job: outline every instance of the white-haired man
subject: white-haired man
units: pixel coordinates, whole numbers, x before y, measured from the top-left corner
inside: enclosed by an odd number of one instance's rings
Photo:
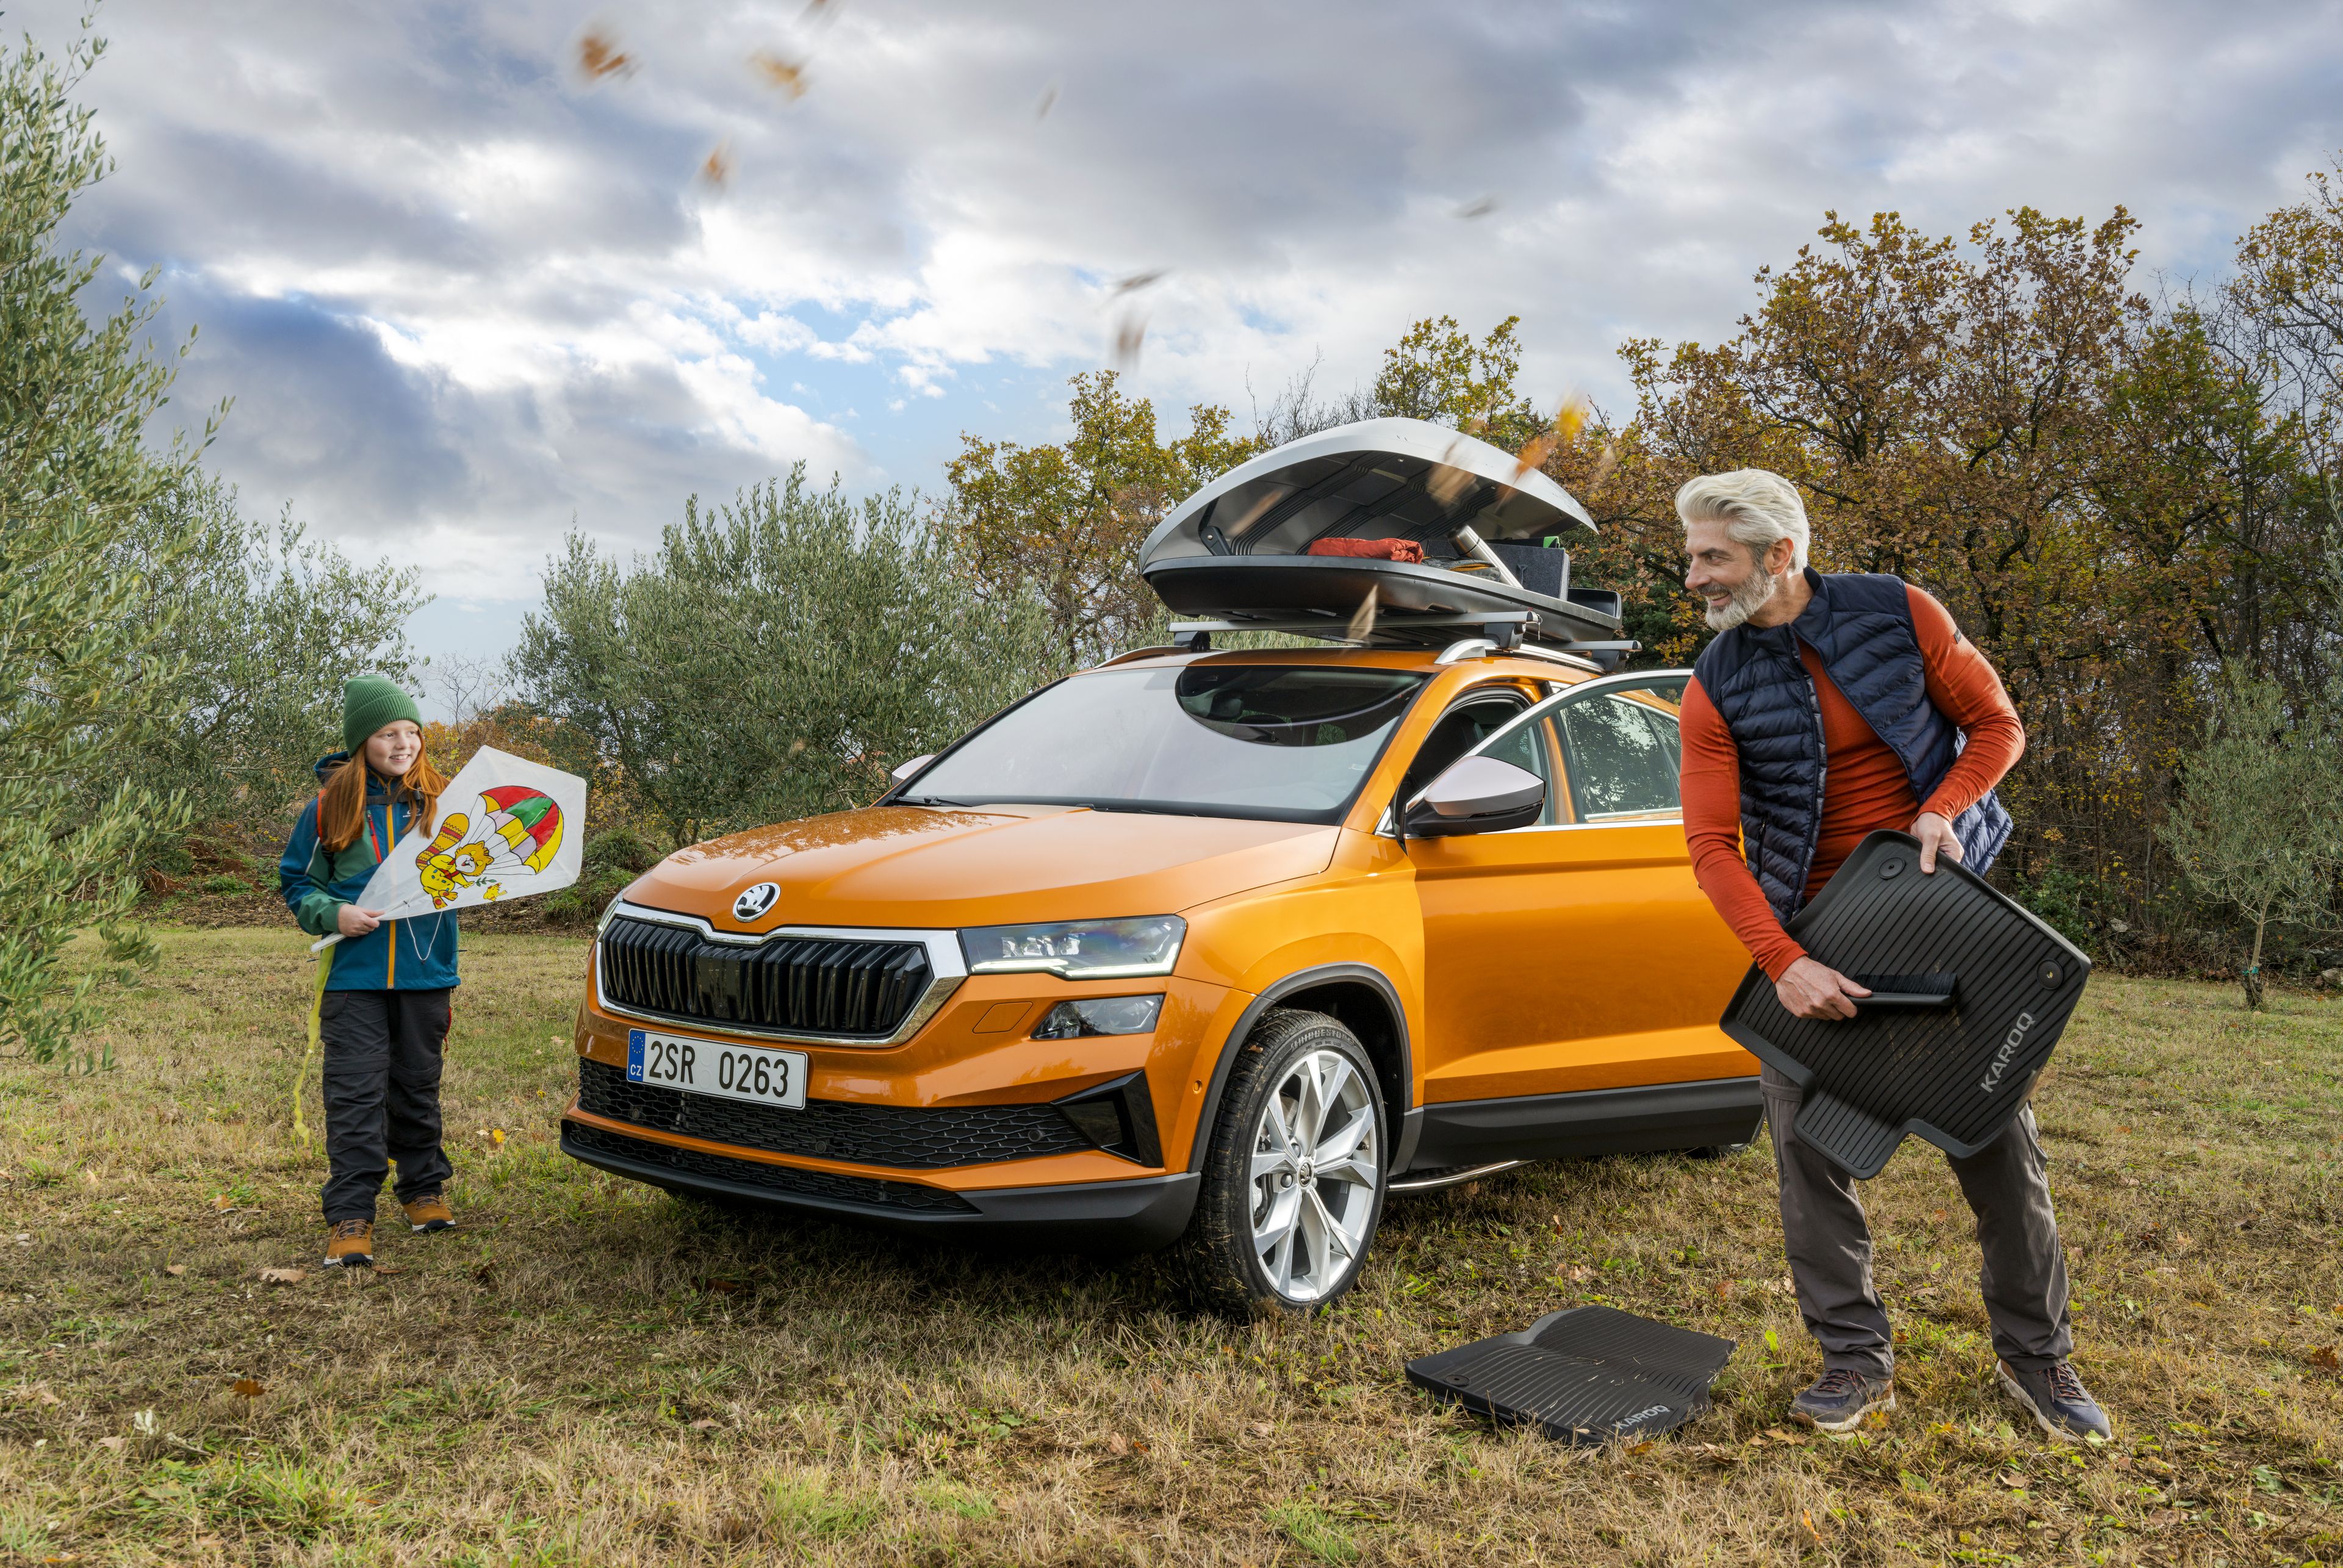
[[[1946,855],[1982,871],[2007,837],[2011,822],[1991,791],[2023,751],[2024,731],[1994,669],[1933,597],[1890,576],[1819,575],[1807,568],[1809,525],[1795,488],[1769,471],[1747,469],[1692,479],[1675,496],[1690,560],[1685,580],[1720,634],[1702,654],[1684,701],[1682,783],[1685,829],[1700,884],[1796,1016],[1850,1019],[1865,989],[1806,954],[1783,927],[1869,832],[1893,827],[1919,839],[1923,872]],[[2067,1278],[2031,1108],[1978,1155],[1949,1161],[1976,1217],[1999,1385],[2056,1438],[2107,1437],[2110,1424],[2072,1369]],[[1761,1081],[1778,1167],[1785,1241],[1805,1323],[1823,1350],[1824,1374],[1794,1402],[1793,1417],[1829,1432],[1851,1431],[1869,1412],[1894,1408],[1893,1343],[1885,1308],[1872,1281],[1870,1232],[1853,1179],[1789,1132],[1800,1091],[1769,1068]]]

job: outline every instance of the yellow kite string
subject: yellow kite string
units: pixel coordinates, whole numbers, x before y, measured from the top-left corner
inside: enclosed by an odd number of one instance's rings
[[[310,1143],[304,1113],[304,1092],[311,1063],[317,1060],[321,1048],[321,1023],[322,1001],[328,975],[336,955],[336,949],[328,948],[317,957],[316,982],[308,1021],[306,1053],[294,1081],[292,1094],[292,1123],[297,1143],[307,1152]]]

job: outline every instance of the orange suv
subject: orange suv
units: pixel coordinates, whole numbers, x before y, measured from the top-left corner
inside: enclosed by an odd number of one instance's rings
[[[1150,541],[1147,569],[1204,560],[1230,618],[1176,628],[1177,646],[1130,654],[1041,689],[933,758],[910,764],[878,804],[687,847],[635,882],[601,917],[578,1029],[580,1092],[563,1120],[563,1149],[592,1165],[666,1188],[940,1233],[984,1235],[1054,1248],[1186,1248],[1202,1285],[1223,1301],[1312,1307],[1346,1291],[1364,1261],[1386,1198],[1536,1159],[1731,1145],[1751,1138],[1761,1117],[1755,1063],[1715,1023],[1747,960],[1693,880],[1678,814],[1676,706],[1687,672],[1601,673],[1617,620],[1597,595],[1553,593],[1522,534],[1579,516],[1556,487],[1526,516],[1512,457],[1414,421],[1379,421],[1249,463],[1185,504]],[[1268,626],[1341,638],[1342,647],[1215,652],[1213,637]],[[1324,538],[1430,540],[1424,558],[1309,556]],[[1444,468],[1489,482],[1480,510],[1423,476]],[[1307,563],[1401,608],[1364,613]],[[1319,492],[1263,528],[1259,499]],[[1248,554],[1287,586],[1245,592]]]

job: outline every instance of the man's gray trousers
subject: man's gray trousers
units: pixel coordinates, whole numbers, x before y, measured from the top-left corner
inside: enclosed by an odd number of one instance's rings
[[[1879,1379],[1892,1375],[1894,1353],[1888,1316],[1873,1281],[1871,1233],[1853,1178],[1790,1131],[1802,1091],[1769,1066],[1760,1081],[1780,1176],[1780,1210],[1789,1263],[1805,1327],[1823,1349],[1825,1370],[1845,1368]],[[1946,1158],[1976,1219],[1983,1258],[1980,1282],[1996,1353],[2015,1371],[2038,1371],[2069,1356],[2072,1345],[2067,1279],[2036,1121],[2029,1105],[2000,1137],[1972,1158]]]

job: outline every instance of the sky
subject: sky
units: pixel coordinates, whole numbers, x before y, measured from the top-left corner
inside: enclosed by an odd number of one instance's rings
[[[1544,403],[1580,388],[1614,408],[1626,401],[1615,348],[1628,337],[1716,341],[1755,300],[1755,269],[1791,259],[1824,217],[1890,209],[1943,234],[2022,205],[2098,219],[2120,203],[2140,218],[2141,282],[2218,279],[2239,234],[2343,150],[2343,0],[1896,5],[1289,0],[1277,5],[850,0],[625,5],[105,0],[95,19],[109,47],[80,90],[119,166],[73,213],[66,239],[108,256],[96,309],[157,268],[165,343],[199,327],[166,422],[235,399],[209,459],[256,515],[291,511],[356,558],[418,566],[435,599],[409,628],[422,652],[478,659],[509,647],[546,560],[572,528],[622,555],[650,546],[691,494],[718,498],[798,463],[858,494],[896,486],[936,495],[963,432],[1030,443],[1063,436],[1067,377],[1113,362],[1119,329],[1144,323],[1125,381],[1177,433],[1196,401],[1231,405],[1240,429],[1299,373],[1328,394],[1363,384],[1411,321],[1446,313],[1477,333],[1518,314],[1526,389]],[[56,50],[78,31],[82,0],[32,0],[0,11],[0,27]]]

